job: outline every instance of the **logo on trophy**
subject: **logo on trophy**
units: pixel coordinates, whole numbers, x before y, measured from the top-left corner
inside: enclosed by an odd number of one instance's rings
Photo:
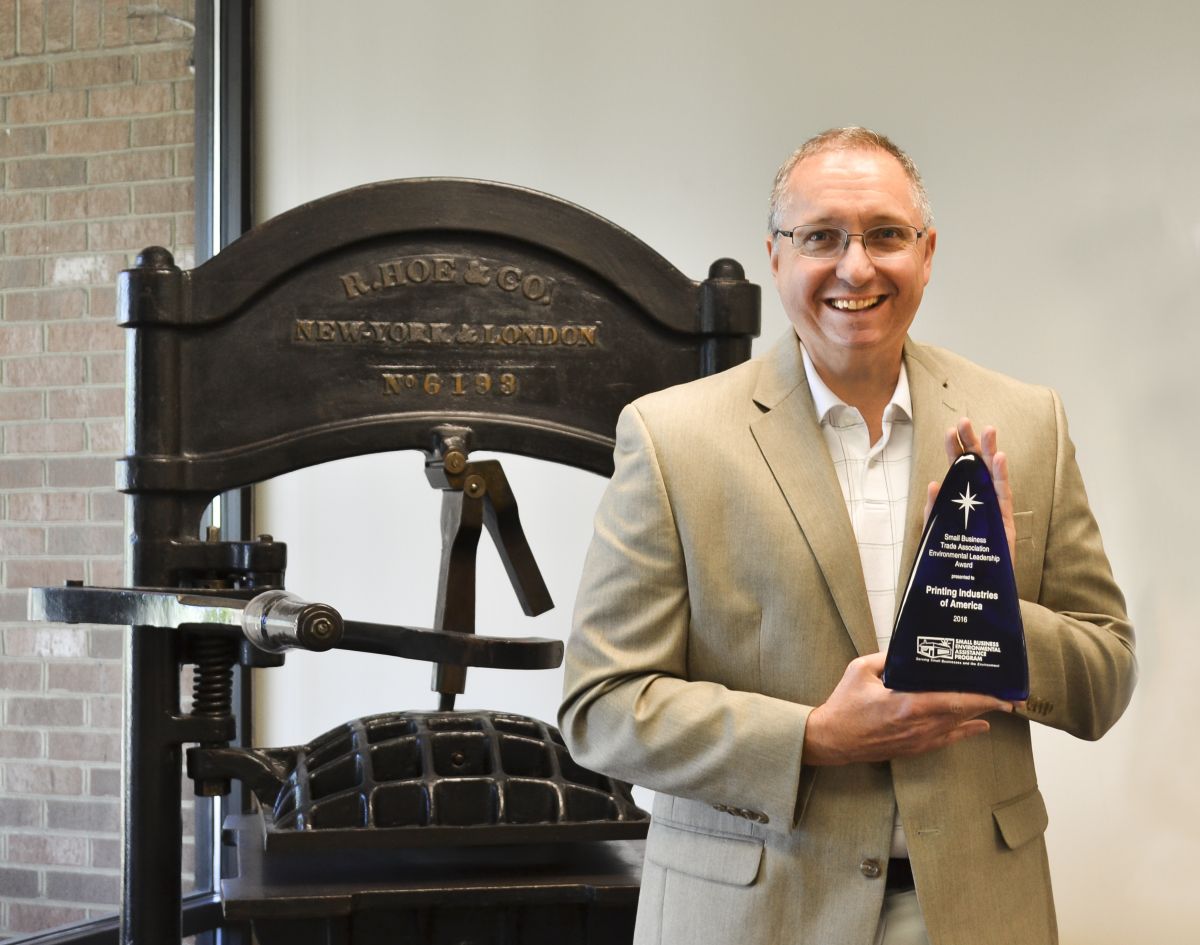
[[[953,463],[939,491],[923,533],[915,565],[906,588],[887,653],[883,681],[888,688],[910,691],[959,691],[985,693],[1016,702],[1027,698],[1029,693],[1027,656],[1013,567],[999,505],[989,471],[979,455],[966,452]]]

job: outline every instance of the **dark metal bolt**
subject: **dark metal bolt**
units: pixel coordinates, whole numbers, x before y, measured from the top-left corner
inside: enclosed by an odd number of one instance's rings
[[[451,762],[455,767],[462,766],[465,762],[465,755],[461,752],[454,752],[451,756]]]

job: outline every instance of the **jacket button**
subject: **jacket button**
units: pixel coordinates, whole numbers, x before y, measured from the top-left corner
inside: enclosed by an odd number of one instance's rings
[[[880,862],[874,858],[863,859],[859,866],[861,873],[866,877],[871,879],[878,878],[882,873]]]

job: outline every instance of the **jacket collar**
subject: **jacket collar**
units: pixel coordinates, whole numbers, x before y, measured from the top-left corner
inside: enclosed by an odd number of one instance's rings
[[[860,655],[878,650],[856,543],[834,468],[821,435],[797,337],[790,329],[765,355],[752,397],[763,413],[751,423],[751,433],[817,561],[848,633]],[[901,600],[922,530],[926,485],[931,480],[941,481],[945,473],[944,433],[955,421],[966,405],[955,405],[951,380],[930,352],[907,339],[904,354],[913,406],[914,451],[897,601]]]

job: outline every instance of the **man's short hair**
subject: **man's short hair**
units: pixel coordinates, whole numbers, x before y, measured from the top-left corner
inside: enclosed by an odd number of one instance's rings
[[[851,126],[826,130],[809,139],[790,155],[777,172],[770,198],[768,226],[771,235],[780,228],[787,201],[787,182],[795,166],[804,159],[823,152],[850,150],[880,150],[892,156],[899,162],[910,182],[913,201],[921,217],[923,226],[928,227],[933,224],[933,214],[927,193],[917,167],[909,155],[883,134],[858,126]]]

